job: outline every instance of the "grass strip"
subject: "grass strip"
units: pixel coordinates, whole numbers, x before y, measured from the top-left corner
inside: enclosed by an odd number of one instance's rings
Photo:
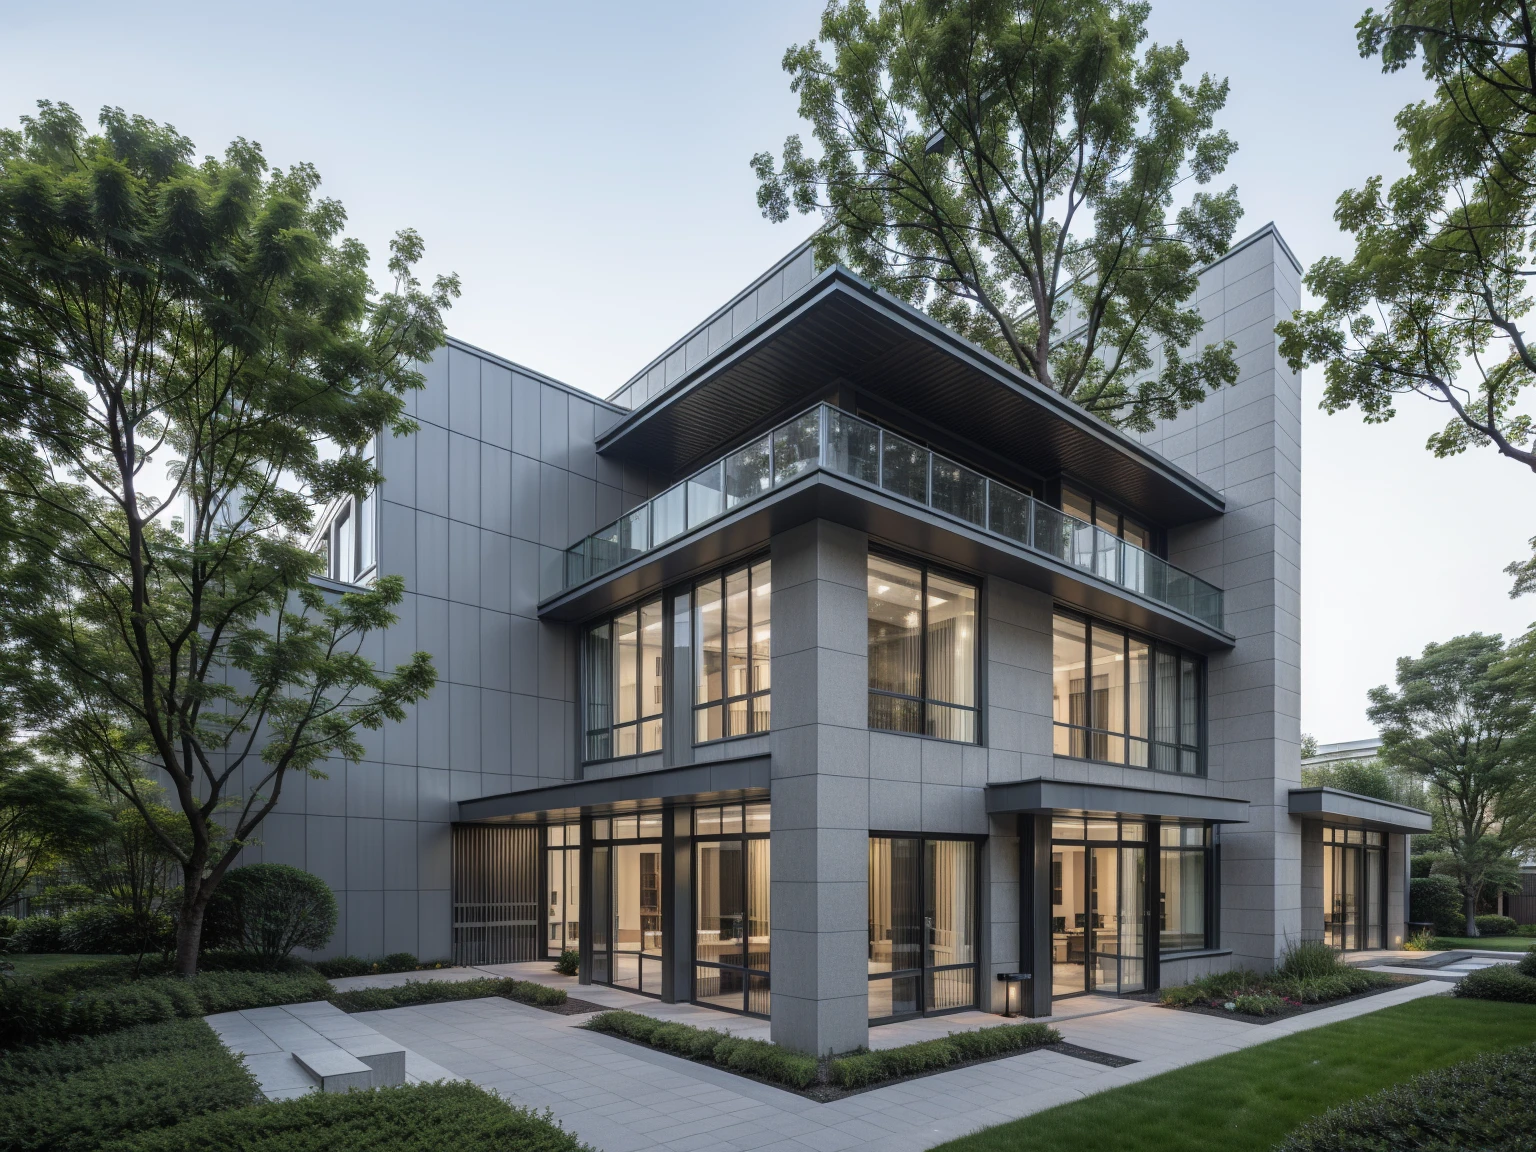
[[[1431,1070],[1445,1067],[1488,1051],[1504,1051],[1536,1041],[1536,1006],[1496,1004],[1433,995],[1333,1024],[1303,1031],[1034,1114],[940,1146],[943,1152],[1094,1152],[1266,1152],[1308,1118]]]

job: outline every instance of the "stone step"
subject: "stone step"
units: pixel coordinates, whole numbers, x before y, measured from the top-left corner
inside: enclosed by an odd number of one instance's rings
[[[293,1052],[293,1058],[319,1085],[324,1092],[343,1092],[355,1089],[368,1089],[374,1086],[375,1069],[357,1057],[338,1048]]]
[[[333,1041],[374,1071],[373,1087],[402,1085],[406,1082],[406,1055],[403,1048],[377,1033],[355,1037],[338,1038]]]

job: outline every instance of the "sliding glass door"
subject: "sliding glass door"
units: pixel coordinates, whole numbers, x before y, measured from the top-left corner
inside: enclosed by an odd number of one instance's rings
[[[1147,831],[1144,822],[1072,817],[1053,820],[1051,879],[1052,993],[1056,998],[1094,991],[1115,994],[1138,991],[1146,986],[1147,864]]]
[[[970,1007],[976,1003],[976,920],[975,843],[966,840],[874,836],[869,843],[869,1019],[882,1020]]]
[[[592,889],[592,979],[650,995],[661,995],[663,920],[661,873],[661,813],[593,819]]]
[[[702,1005],[767,1016],[770,1009],[770,805],[761,803],[695,809],[695,951],[694,1000]]]

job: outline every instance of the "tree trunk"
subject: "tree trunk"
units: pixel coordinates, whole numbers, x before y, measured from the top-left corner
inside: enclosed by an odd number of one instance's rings
[[[1479,934],[1476,923],[1476,893],[1466,892],[1464,896],[1464,908],[1466,924],[1465,936],[1470,937],[1477,937]]]
[[[209,895],[204,892],[202,884],[197,884],[189,896],[184,898],[176,930],[176,953],[175,970],[177,975],[187,979],[197,976],[203,922]]]

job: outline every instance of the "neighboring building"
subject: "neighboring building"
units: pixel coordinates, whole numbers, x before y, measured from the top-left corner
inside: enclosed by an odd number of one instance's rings
[[[328,780],[294,780],[249,858],[283,859],[323,875],[344,906],[335,949],[365,955],[400,950],[490,964],[580,948],[582,979],[771,1017],[775,1040],[820,1053],[864,1044],[870,1023],[975,1006],[1045,1014],[1056,997],[1152,989],[1233,965],[1270,967],[1288,940],[1322,935],[1323,858],[1357,879],[1348,947],[1400,943],[1405,831],[1420,827],[1413,811],[1299,784],[1300,382],[1279,357],[1272,329],[1298,305],[1299,267],[1273,227],[1264,227],[1201,275],[1205,338],[1236,341],[1241,381],[1140,439],[1120,433],[840,267],[817,270],[802,246],[663,353],[606,403],[454,340],[427,367],[428,386],[411,400],[418,433],[380,443],[381,490],[361,509],[335,509],[322,535],[338,581],[401,572],[409,590],[399,621],[369,651],[390,666],[420,647],[434,653],[440,684],[404,724],[364,735],[366,763],[333,766]]]
[[[1318,745],[1314,755],[1302,758],[1302,767],[1307,768],[1348,761],[1368,761],[1376,758],[1382,745],[1382,741],[1378,736],[1365,739],[1322,745]]]

